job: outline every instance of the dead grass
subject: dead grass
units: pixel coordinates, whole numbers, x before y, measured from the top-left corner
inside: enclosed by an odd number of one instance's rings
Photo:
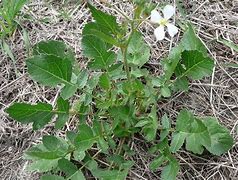
[[[211,115],[217,117],[221,123],[230,129],[232,134],[236,141],[234,147],[227,153],[220,157],[213,156],[207,153],[199,157],[193,154],[181,150],[177,156],[181,164],[181,168],[178,179],[211,180],[234,180],[238,179],[238,137],[237,133],[238,115],[238,69],[224,66],[227,63],[237,63],[238,58],[238,54],[231,49],[216,41],[217,37],[221,37],[238,43],[238,1],[234,0],[184,0],[184,5],[188,14],[187,18],[193,22],[196,26],[200,37],[206,45],[210,54],[216,60],[216,65],[212,77],[191,83],[189,93],[179,93],[174,95],[171,99],[160,104],[161,108],[160,112],[169,112],[172,118],[177,115],[179,110],[185,107],[192,110],[195,114],[203,116]],[[22,35],[20,31],[16,31],[9,40],[9,43],[17,60],[16,65],[19,72],[17,77],[14,71],[14,67],[12,61],[4,54],[0,51],[0,151],[0,175],[1,179],[30,179],[39,179],[38,174],[31,174],[25,170],[27,161],[22,160],[22,153],[33,144],[39,142],[39,138],[44,134],[51,133],[52,129],[50,125],[42,131],[32,132],[31,126],[19,124],[8,118],[3,109],[15,102],[28,102],[32,103],[40,101],[48,102],[54,104],[58,93],[56,89],[42,87],[32,81],[27,74],[24,61],[27,56]],[[21,18],[22,24],[28,31],[31,43],[34,44],[42,40],[51,39],[57,39],[62,40],[74,48],[79,63],[83,66],[87,63],[82,56],[80,46],[80,39],[82,27],[86,22],[91,20],[88,10],[85,8],[85,4],[76,6],[75,3],[71,3],[63,5],[57,1],[47,2],[40,0],[34,0],[23,8],[22,14],[30,16],[28,20]],[[131,171],[128,179],[159,179],[160,170],[154,173],[149,170],[148,166],[152,156],[148,156],[147,152],[148,148],[143,140],[134,138],[130,145],[138,153],[132,158],[137,162]],[[152,53],[151,64],[156,71],[161,72],[157,65],[160,58],[167,54],[176,43],[178,36],[172,41],[166,41],[159,43],[155,43],[152,27],[145,24],[140,28],[144,35],[145,39],[153,49]],[[131,10],[131,6],[118,0],[112,1],[113,5],[130,16]],[[110,11],[110,9],[104,7],[96,1],[100,8]],[[53,133],[59,134],[60,132],[54,131]],[[68,17],[66,12],[70,12]]]

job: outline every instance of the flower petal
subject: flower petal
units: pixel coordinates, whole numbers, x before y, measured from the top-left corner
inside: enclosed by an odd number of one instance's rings
[[[168,20],[169,19],[175,14],[175,8],[171,5],[166,5],[163,10],[163,12],[164,18]]]
[[[174,37],[178,32],[178,28],[174,25],[170,23],[169,23],[165,26],[167,26],[169,35],[172,37]]]
[[[154,23],[159,23],[162,18],[158,11],[154,10],[152,10],[151,13],[151,21]]]
[[[165,35],[164,26],[160,26],[154,30],[154,34],[156,38],[157,41],[160,41],[164,39],[165,37]]]

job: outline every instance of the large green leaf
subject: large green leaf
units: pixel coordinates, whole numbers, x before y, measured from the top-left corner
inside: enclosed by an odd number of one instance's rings
[[[179,171],[179,165],[176,159],[174,158],[170,160],[168,165],[163,168],[161,175],[161,180],[176,180],[176,177]]]
[[[193,152],[194,153],[200,154],[204,151],[204,146],[209,146],[211,143],[211,138],[208,131],[207,127],[202,123],[202,121],[194,117],[190,112],[186,110],[182,110],[179,114],[177,119],[176,126],[176,131],[177,132],[173,133],[173,138],[171,143],[171,147],[170,147],[172,152],[176,152],[183,144],[185,139],[186,139],[186,149]]]
[[[111,83],[109,77],[107,73],[105,73],[101,75],[99,79],[99,84],[103,89],[107,90],[111,88]]]
[[[164,155],[160,155],[160,156],[154,159],[150,164],[150,169],[153,171],[160,167],[166,160],[166,157]]]
[[[97,169],[92,172],[94,176],[100,179],[107,180],[125,180],[125,179],[127,175],[127,170],[122,171],[118,170],[105,170]]]
[[[203,54],[198,51],[185,51],[182,53],[182,57],[181,64],[176,68],[175,73],[178,78],[186,77],[196,80],[200,79],[211,74],[214,66],[214,61],[212,60],[208,57],[204,57]]]
[[[79,129],[79,133],[75,139],[74,141],[75,141],[76,148],[81,151],[84,151],[92,147],[93,144],[98,140],[98,136],[94,136],[93,132],[91,128],[85,124],[81,124],[83,125],[80,125],[78,129]]]
[[[228,129],[223,126],[221,126],[215,118],[209,117],[208,118],[204,118],[203,121],[206,126],[207,127],[211,137],[211,146],[206,146],[206,149],[213,154],[218,155],[220,155],[226,152],[230,149],[231,149],[234,143],[234,141],[228,130]]]
[[[119,44],[116,39],[111,35],[109,34],[107,29],[103,28],[105,27],[100,25],[100,24],[94,22],[92,23],[88,23],[85,27],[84,31],[84,35],[86,35],[94,37],[97,39],[99,39],[105,43],[107,43],[109,47],[112,45],[114,45],[118,47],[120,46],[120,42]]]
[[[142,66],[149,60],[150,56],[150,49],[148,45],[145,42],[141,33],[136,31],[131,38],[131,39],[129,43],[127,53],[127,57],[128,63],[141,67]]]
[[[181,132],[177,133],[174,133],[172,139],[171,146],[170,148],[171,152],[175,153],[177,151],[181,148],[184,143],[186,136],[187,138],[187,133]]]
[[[153,106],[151,109],[151,113],[149,114],[149,118],[148,118],[150,121],[150,123],[144,126],[143,130],[144,136],[145,134],[145,138],[147,141],[151,141],[155,139],[156,137],[157,132],[159,124],[158,123],[158,119],[156,106]]]
[[[186,149],[194,153],[201,154],[205,148],[211,153],[216,155],[220,155],[228,151],[232,147],[233,143],[233,139],[226,128],[220,125],[215,118],[208,117],[201,119],[203,118],[194,117],[190,112],[186,110],[182,110],[179,115],[177,119],[176,126],[176,131],[173,135],[173,139],[172,140],[170,150],[175,153],[182,145],[185,138],[186,142]]]
[[[202,42],[196,34],[191,24],[188,24],[188,27],[184,34],[182,39],[181,40],[180,44],[182,45],[184,51],[185,50],[196,50],[200,52],[205,56],[207,55],[207,50],[203,43]]]
[[[165,58],[162,62],[163,67],[165,72],[164,78],[166,81],[170,80],[170,79],[174,73],[177,66],[180,60],[181,60],[182,52],[186,50],[187,51],[191,51],[196,50],[200,52],[205,57],[207,56],[207,52],[206,48],[198,37],[190,24],[188,24],[188,27],[183,36],[183,37],[178,45],[172,49],[170,53],[167,58]]]
[[[74,63],[75,59],[74,60],[74,55],[72,51],[63,41],[49,40],[47,41],[42,41],[37,44],[34,48],[34,54],[37,55],[44,54],[49,55],[53,55],[63,59],[67,58],[68,59],[73,63]]]
[[[50,171],[54,169],[58,166],[58,159],[40,159],[35,161],[34,161],[27,166],[27,170],[32,171],[42,172],[46,172]]]
[[[31,75],[32,79],[44,85],[50,86],[54,87],[58,85],[58,84],[73,85],[70,81],[71,80],[72,72],[72,66],[71,61],[67,58],[64,59],[60,57],[52,55],[47,55],[41,54],[27,60],[26,62],[28,69],[29,74]]]
[[[62,152],[62,154],[66,152],[67,152],[68,148],[68,144],[67,143],[64,139],[50,135],[45,135],[44,137],[43,135],[42,141],[45,148],[49,151],[55,151]]]
[[[90,23],[86,25],[85,26],[83,30],[82,47],[84,55],[89,58],[94,60],[91,62],[90,63],[90,67],[94,69],[105,69],[107,70],[111,64],[115,61],[116,57],[114,52],[109,50],[110,47],[108,47],[107,43],[104,42],[100,39],[92,35],[88,34],[88,31],[95,28],[95,24],[94,23]]]
[[[52,111],[53,107],[49,104],[43,103],[39,103],[35,105],[32,105],[24,103],[15,103],[7,109],[7,113],[10,114],[8,115],[17,121],[21,122],[22,123],[29,123],[33,122],[33,129],[35,130],[41,128],[49,122],[54,114]]]
[[[68,160],[64,158],[63,158],[58,161],[58,165],[61,171],[63,171],[66,175],[67,176],[66,179],[69,180],[85,180],[85,178],[82,172],[78,169],[76,165],[75,165],[71,162]]]
[[[51,160],[58,159],[64,156],[65,152],[61,152],[61,151],[59,152],[58,150],[50,151],[45,148],[33,147],[29,149],[25,154],[28,156],[33,157],[38,160],[41,159]]]
[[[97,23],[104,27],[110,32],[114,33],[114,34],[116,33],[118,29],[118,25],[116,21],[116,17],[113,16],[105,13],[99,10],[92,6],[93,5],[88,4],[89,7],[93,17],[96,21],[96,23]]]

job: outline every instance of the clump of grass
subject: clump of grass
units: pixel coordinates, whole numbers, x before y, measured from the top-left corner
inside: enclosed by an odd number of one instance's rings
[[[3,0],[0,6],[0,35],[1,39],[12,34],[14,31],[17,25],[15,19],[17,15],[23,6],[27,1],[28,0]]]

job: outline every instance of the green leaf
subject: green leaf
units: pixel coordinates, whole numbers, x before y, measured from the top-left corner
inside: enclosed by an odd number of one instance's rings
[[[176,180],[176,177],[179,171],[179,165],[176,159],[172,159],[167,166],[165,166],[161,174],[161,180]]]
[[[208,129],[209,133],[211,137],[211,145],[209,146],[205,146],[207,150],[213,154],[218,155],[220,155],[226,152],[230,149],[231,149],[234,143],[234,141],[228,130],[228,129],[223,126],[221,126],[215,118],[209,117],[203,119],[203,122]]]
[[[77,166],[76,166],[71,162],[68,160],[64,158],[63,158],[59,160],[58,163],[58,167],[59,167],[61,171],[63,171],[66,175],[68,177],[72,175],[78,170]]]
[[[27,166],[27,170],[31,171],[31,172],[35,171],[39,172],[43,173],[41,172],[46,172],[50,171],[54,169],[58,166],[58,159],[42,159],[34,161]]]
[[[91,68],[96,69],[103,69],[107,70],[111,64],[115,61],[116,57],[115,53],[113,51],[109,51],[109,48],[106,43],[101,40],[102,39],[96,38],[96,37],[89,34],[88,35],[88,30],[89,32],[92,27],[93,29],[95,25],[91,23],[87,24],[86,24],[83,30],[83,34],[82,43],[83,54],[87,57],[91,59],[93,59],[93,61],[89,64]]]
[[[65,180],[63,177],[55,175],[43,175],[41,178],[41,180]]]
[[[172,139],[171,146],[170,148],[171,152],[175,153],[177,151],[181,148],[184,142],[187,135],[187,133],[180,132],[178,133],[174,133]]]
[[[66,85],[62,88],[60,95],[64,100],[66,100],[73,96],[77,90],[77,88],[78,90],[77,85],[72,84],[68,85],[70,84]]]
[[[151,113],[149,115],[150,120],[150,124],[146,125],[143,129],[143,131],[145,135],[145,137],[147,141],[151,141],[155,139],[157,133],[158,127],[159,126],[158,123],[158,118],[156,108],[154,105],[151,110]]]
[[[114,33],[115,35],[115,32],[119,29],[118,25],[116,21],[116,17],[113,16],[105,13],[97,9],[90,4],[88,2],[88,5],[92,14],[93,17],[96,22],[97,23],[104,27],[110,32]]]
[[[153,172],[154,171],[159,167],[167,160],[165,156],[161,155],[160,156],[153,160],[150,164],[150,168]]]
[[[95,136],[98,136],[98,140],[97,142],[100,149],[104,152],[106,152],[108,148],[109,148],[108,143],[109,142],[105,141],[104,137],[107,131],[104,129],[104,125],[103,122],[98,122],[100,121],[96,120],[93,123],[93,131]]]
[[[32,148],[26,152],[27,157],[28,156],[35,157],[40,159],[44,159],[51,160],[61,158],[59,157],[63,156],[63,153],[59,153],[58,151],[48,151],[44,150],[34,147]]]
[[[74,63],[75,59],[74,60],[74,55],[72,51],[63,41],[49,40],[47,41],[42,41],[37,44],[34,48],[33,51],[34,55],[46,54],[47,55],[53,55],[63,59],[67,59]]]
[[[33,122],[33,129],[36,130],[43,127],[45,125],[49,122],[54,114],[52,111],[53,107],[49,104],[43,103],[39,103],[35,105],[33,105],[22,103],[15,103],[6,110],[10,117],[22,123],[29,123]]]
[[[238,52],[238,45],[231,41],[226,40],[221,38],[219,38],[218,41],[219,42],[234,50],[237,52]]]
[[[109,77],[107,73],[105,73],[101,75],[99,79],[99,84],[103,89],[108,90],[111,88],[111,83]]]
[[[148,45],[145,42],[143,38],[142,34],[137,31],[133,34],[133,35],[129,43],[127,53],[127,59],[129,64],[135,65],[140,67],[142,66],[149,60],[150,56],[150,49]]]
[[[107,180],[124,180],[126,177],[127,173],[124,172],[126,171],[122,172],[124,171],[114,170],[104,170],[98,169],[96,170],[95,170],[92,172],[94,176],[100,179]]]
[[[98,136],[94,136],[93,132],[91,128],[85,124],[81,124],[83,125],[80,125],[78,129],[79,129],[79,133],[75,139],[75,143],[77,150],[85,151],[86,150],[92,147],[92,146],[96,141],[98,138]]]
[[[182,58],[181,65],[180,65],[176,68],[175,73],[178,78],[179,79],[183,77],[187,77],[193,79],[193,80],[197,80],[209,75],[212,73],[214,65],[214,61],[212,60],[208,57],[204,57],[203,54],[198,51],[184,51],[182,54]]]
[[[43,55],[38,55],[33,57],[33,58],[28,59],[26,62],[28,69],[29,74],[31,75],[32,79],[44,85],[50,86],[54,87],[58,85],[58,84],[73,85],[70,81],[71,80],[72,72],[72,65],[69,59],[65,58],[66,59],[52,55],[45,55],[41,54]]]
[[[203,54],[205,56],[207,56],[207,52],[206,48],[198,37],[195,33],[191,25],[189,24],[188,23],[188,27],[183,36],[180,43],[175,47],[173,48],[172,49],[168,57],[162,61],[162,64],[165,71],[165,75],[164,76],[166,81],[170,80],[170,79],[174,73],[175,70],[181,58],[181,55],[184,50],[189,51],[196,50]]]
[[[65,124],[69,118],[69,110],[70,106],[69,105],[69,101],[62,99],[64,98],[59,97],[57,101],[57,109],[58,117],[56,123],[55,121],[55,126],[57,129],[61,129]]]
[[[73,156],[76,161],[82,161],[84,159],[85,155],[86,155],[84,151],[76,150],[73,152]]]
[[[10,58],[13,62],[14,64],[16,62],[15,58],[9,45],[3,40],[2,43],[2,47],[4,51]]]
[[[135,126],[136,127],[142,127],[150,123],[150,121],[146,119],[147,120],[142,120],[138,122]]]
[[[198,37],[193,29],[192,25],[190,24],[188,24],[188,28],[184,34],[180,44],[183,46],[183,50],[188,50],[186,51],[192,50],[196,50],[200,52],[205,56],[207,55],[207,50],[203,43],[202,42]]]
[[[87,70],[81,70],[78,77],[77,84],[78,88],[82,89],[83,88],[85,87],[88,81],[89,75]]]
[[[195,118],[190,112],[186,110],[182,110],[179,114],[177,119],[176,126],[176,133],[174,133],[174,139],[172,142],[171,147],[172,145],[171,150],[174,152],[180,148],[182,145],[186,134],[186,149],[193,152],[194,153],[201,154],[206,146],[209,146],[211,143],[211,138],[208,131],[207,127],[203,124],[202,120]]]
[[[170,119],[168,117],[166,113],[162,118],[161,120],[162,124],[162,128],[165,129],[170,129],[171,127]]]
[[[50,135],[45,135],[45,137],[44,135],[42,139],[43,145],[48,149],[46,150],[53,151],[57,151],[55,150],[62,151],[63,153],[66,152],[67,152],[68,146],[65,140],[63,139],[59,139],[61,138]]]
[[[77,171],[69,177],[68,176],[67,180],[86,180],[83,173],[82,174],[81,170],[79,170]]]
[[[171,95],[171,90],[168,88],[170,87],[164,86],[161,88],[161,95],[164,97],[170,97]]]
[[[94,36],[96,38],[98,38],[106,43],[117,46],[118,48],[120,45],[119,41],[118,43],[116,39],[109,35],[108,35],[105,33],[100,29],[100,31],[97,27],[96,29],[96,26],[100,28],[102,27],[98,26],[99,25],[95,23],[91,23],[91,24],[95,24],[95,28],[92,28],[88,30],[87,35]]]
[[[234,63],[228,63],[224,64],[225,67],[238,68],[238,64]]]
[[[188,91],[189,89],[189,82],[187,78],[186,77],[183,77],[181,78],[176,79],[175,83],[174,81],[174,88],[173,86],[174,90]]]

